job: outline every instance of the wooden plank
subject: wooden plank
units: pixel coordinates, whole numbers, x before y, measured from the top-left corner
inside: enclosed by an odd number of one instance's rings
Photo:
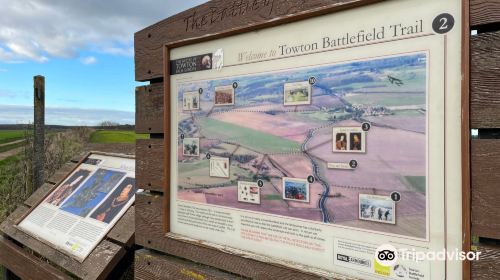
[[[490,280],[499,278],[500,258],[500,245],[478,245],[476,251],[481,253],[478,260],[472,262],[472,279],[477,280]]]
[[[136,120],[135,129],[136,133],[164,133],[163,121],[164,113],[163,100],[164,96],[163,89],[163,83],[156,83],[151,85],[136,87]]]
[[[500,0],[470,0],[470,22],[471,26],[481,25],[495,23],[500,22]]]
[[[164,159],[164,150],[163,139],[139,139],[136,143],[136,180],[139,189],[151,190],[163,192],[164,180],[165,177],[163,169]]]
[[[135,207],[131,206],[120,219],[111,230],[108,234],[107,238],[111,239],[115,242],[129,248],[129,247],[133,246],[134,242],[134,238],[135,230],[134,226],[135,222]]]
[[[27,252],[27,251],[0,235],[0,264],[11,271],[22,279],[42,280],[51,279],[71,279],[70,277],[33,255]]]
[[[57,184],[63,180],[76,166],[77,164],[73,162],[69,162],[67,163],[66,163],[53,174],[47,181],[48,182],[53,184]]]
[[[160,254],[149,250],[143,249],[135,252],[135,279],[144,280],[148,279],[175,280],[186,280],[201,279],[223,280],[244,279],[241,277],[220,271],[210,267],[169,256]]]
[[[84,150],[81,151],[75,154],[70,160],[71,162],[78,163],[88,154],[88,151],[84,149]]]
[[[497,32],[483,33],[471,37],[471,102],[470,106],[471,110],[470,114],[471,128],[500,128],[500,92],[500,79],[498,79],[500,71],[498,67],[500,64],[500,31]]]
[[[40,255],[71,273],[83,279],[105,279],[112,269],[125,254],[125,250],[120,246],[104,239],[87,258],[83,263],[81,263],[70,257],[37,240],[16,228],[14,225],[16,221],[27,213],[29,209],[24,206],[19,206],[0,226],[0,230],[13,239],[29,248]]]
[[[162,206],[163,195],[153,195],[146,193],[138,193],[136,196],[136,244],[142,246],[160,251],[206,265],[214,267],[239,275],[255,279],[320,279],[320,277],[304,273],[296,270],[258,261],[233,254],[226,253],[216,249],[191,243],[181,241],[166,237],[163,231],[162,217],[164,213]]]
[[[480,237],[500,239],[500,219],[494,218],[500,216],[500,208],[498,204],[500,200],[500,191],[497,190],[500,183],[500,172],[497,171],[500,169],[500,139],[483,139],[481,140],[472,140],[471,145],[472,203],[472,233]]]
[[[49,183],[45,183],[30,196],[30,197],[23,203],[29,207],[32,207],[39,204],[45,197],[49,191],[50,192],[55,186],[56,185]]]
[[[229,31],[233,34],[237,34],[312,17],[380,1],[381,0],[311,0],[307,1],[299,0],[254,0],[244,1],[222,0],[213,0],[188,10],[141,30],[134,35],[135,65],[135,79],[139,82],[163,77],[163,44],[190,38],[202,38],[220,33],[224,31]]]

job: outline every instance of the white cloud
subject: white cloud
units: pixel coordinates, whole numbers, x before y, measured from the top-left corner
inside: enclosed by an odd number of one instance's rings
[[[88,109],[64,107],[46,107],[46,124],[57,125],[97,125],[103,121],[108,121],[117,122],[121,124],[135,124],[135,113],[133,112],[112,110],[94,109]],[[33,123],[33,106],[13,105],[0,105],[0,124],[8,124]]]
[[[26,61],[47,62],[51,57],[64,58],[74,58],[79,56],[82,51],[92,51],[116,55],[133,56],[133,34],[149,25],[190,7],[206,2],[202,0],[145,0],[141,1],[131,0],[88,0],[84,1],[72,0],[0,0],[0,7],[2,7],[2,15],[0,19],[0,62],[17,62]]]
[[[85,57],[81,59],[81,63],[85,65],[91,65],[97,63],[97,58],[96,58],[93,56],[89,56]]]

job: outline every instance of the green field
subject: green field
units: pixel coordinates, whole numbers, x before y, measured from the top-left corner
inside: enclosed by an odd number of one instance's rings
[[[98,130],[91,134],[90,139],[90,143],[135,143],[136,139],[149,139],[149,136],[146,134],[137,134],[133,131],[113,130]]]
[[[14,149],[21,147],[24,145],[25,145],[25,141],[20,142],[11,144],[7,144],[0,146],[0,153],[1,153]]]
[[[359,104],[375,106],[384,106],[388,107],[393,106],[418,105],[426,104],[425,94],[421,93],[352,93],[354,94],[349,94],[344,97],[345,100],[352,104]]]
[[[239,144],[243,147],[262,153],[283,153],[300,151],[300,144],[296,142],[282,138],[249,128],[247,128],[213,119],[207,118],[199,120],[201,128],[201,132],[203,136],[212,139],[221,139],[221,140]]]
[[[0,144],[8,143],[11,142],[19,140],[24,138],[25,131],[23,130],[0,130]]]
[[[426,177],[424,176],[405,176],[404,178],[408,181],[417,192],[424,194],[426,193]]]

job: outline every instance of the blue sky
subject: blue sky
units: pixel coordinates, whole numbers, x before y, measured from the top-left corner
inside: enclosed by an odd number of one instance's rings
[[[106,120],[114,121],[124,124],[134,123],[135,97],[135,87],[142,84],[134,82],[133,33],[178,12],[205,2],[201,0],[145,0],[141,1],[125,0],[83,0],[0,0],[2,15],[0,19],[0,124],[11,123],[25,123],[32,120],[33,86],[33,75],[44,75],[46,79],[46,123],[51,124],[74,125],[94,125]]]

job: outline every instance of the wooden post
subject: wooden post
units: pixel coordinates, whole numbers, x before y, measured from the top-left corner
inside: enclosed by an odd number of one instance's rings
[[[33,190],[37,189],[43,184],[44,180],[44,157],[45,124],[45,78],[42,76],[34,76],[34,119],[33,152]]]

